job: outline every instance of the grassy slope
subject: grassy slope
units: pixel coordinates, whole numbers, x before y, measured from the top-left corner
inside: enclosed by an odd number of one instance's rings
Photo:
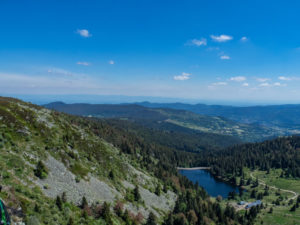
[[[289,225],[296,224],[300,224],[300,209],[298,209],[294,212],[291,212],[290,209],[293,205],[288,205],[289,199],[293,198],[293,194],[287,192],[281,191],[282,195],[288,197],[283,203],[282,205],[273,207],[273,214],[266,212],[269,210],[264,210],[262,214],[257,220],[259,225],[259,221],[262,220],[264,221],[264,224],[272,224],[276,225],[283,224]],[[283,189],[288,190],[295,191],[298,195],[300,192],[300,179],[285,178],[281,178],[280,175],[282,171],[279,169],[275,170],[271,170],[269,175],[264,171],[255,171],[252,173],[254,177],[256,177],[261,180],[269,186],[273,186],[283,190]]]
[[[20,219],[30,222],[37,220],[45,224],[65,224],[72,217],[76,223],[93,224],[100,224],[104,223],[101,219],[95,220],[91,217],[83,218],[81,210],[73,204],[69,203],[64,204],[63,210],[59,210],[55,204],[54,199],[49,198],[44,195],[42,190],[36,185],[34,173],[35,166],[39,160],[45,161],[48,155],[50,155],[59,161],[63,162],[66,167],[75,174],[78,180],[84,179],[88,180],[91,175],[105,182],[112,187],[118,189],[125,197],[128,191],[122,187],[121,181],[125,179],[130,183],[144,185],[143,187],[154,191],[154,187],[149,186],[149,184],[140,184],[138,176],[127,176],[128,166],[132,164],[152,179],[152,182],[157,183],[159,181],[140,168],[138,163],[131,160],[111,145],[93,134],[81,119],[75,119],[66,115],[55,113],[37,106],[25,103],[14,99],[0,98],[0,178],[3,188],[0,196],[14,212],[16,220]],[[114,216],[115,224],[121,224],[121,220]],[[114,175],[114,179],[110,178],[111,171]],[[20,206],[21,210],[17,211]]]
[[[288,225],[300,224],[300,211],[299,207],[294,213],[290,211],[292,204],[289,204],[289,200],[294,197],[294,194],[281,190],[284,189],[295,191],[298,195],[300,192],[300,179],[284,178],[280,178],[281,170],[277,169],[270,170],[270,173],[268,174],[264,171],[254,170],[256,171],[251,171],[246,168],[244,169],[245,175],[245,180],[252,177],[258,178],[262,182],[266,184],[270,187],[275,187],[269,189],[269,195],[263,197],[262,201],[265,207],[257,217],[255,224],[260,224],[263,220],[263,224],[272,225],[279,225],[283,224]],[[261,184],[257,187],[252,188],[252,184],[250,185],[246,185],[243,187],[247,190],[242,198],[238,197],[234,200],[230,200],[231,204],[235,205],[239,201],[243,200],[244,201],[251,202],[256,201],[256,198],[250,198],[250,194],[253,189],[257,190],[257,193],[264,192],[265,186]],[[278,192],[282,198],[279,205],[273,204],[279,197]],[[269,213],[271,206],[274,212]],[[240,177],[237,178],[237,183],[239,183]],[[296,199],[292,202],[295,203]],[[254,182],[254,179],[251,180]],[[243,213],[243,210],[240,212]]]

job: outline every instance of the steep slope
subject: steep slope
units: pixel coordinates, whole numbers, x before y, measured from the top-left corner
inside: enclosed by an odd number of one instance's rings
[[[64,219],[74,218],[79,223],[81,211],[74,206],[81,204],[82,198],[86,198],[88,203],[101,204],[107,202],[113,205],[119,200],[134,215],[140,214],[145,219],[151,211],[160,219],[174,207],[176,196],[172,191],[162,192],[158,197],[154,192],[158,185],[164,185],[161,181],[143,169],[129,157],[113,146],[90,131],[90,127],[85,125],[83,120],[52,112],[49,110],[13,99],[0,98],[0,162],[2,191],[0,195],[8,204],[12,208],[11,212],[18,211],[15,215],[15,220],[36,220],[42,223],[51,223],[54,217],[47,217],[46,209],[53,208],[53,199],[66,193],[65,197],[70,203],[66,212],[61,212],[54,208],[48,212],[56,214],[57,223],[63,223]],[[139,187],[140,202],[135,201],[131,196],[135,187]],[[122,223],[115,220],[115,224]],[[88,224],[93,224],[91,219]],[[44,212],[38,213],[40,209]]]
[[[226,146],[238,143],[237,138],[245,142],[252,141],[257,141],[284,134],[278,130],[256,125],[238,123],[221,117],[200,115],[188,111],[159,108],[147,108],[137,105],[128,104],[124,105],[74,104],[66,104],[59,102],[46,104],[45,107],[59,111],[76,115],[79,115],[102,118],[120,118],[127,119],[152,128],[154,127],[163,130],[170,124],[178,127],[177,130],[182,127],[194,130],[203,135],[210,134],[212,137],[214,133],[217,140],[218,138],[224,140],[226,139],[223,135],[227,135],[228,144],[225,145]],[[224,146],[224,142],[223,140],[217,147]],[[211,143],[216,142],[214,139]],[[185,133],[187,130],[183,130]]]
[[[175,146],[169,146],[164,142],[149,138],[149,134],[156,131],[141,126],[136,130],[126,123],[122,126],[113,120],[106,120],[78,117],[56,112],[34,105],[8,98],[0,98],[0,179],[1,185],[0,194],[15,222],[20,221],[30,225],[41,224],[81,224],[136,225],[145,223],[147,218],[147,224],[163,224],[167,225],[188,224],[194,224],[198,221],[202,224],[252,224],[256,214],[244,216],[235,212],[231,206],[211,199],[203,189],[178,174],[176,166],[191,166],[197,158],[197,154],[180,151]]]

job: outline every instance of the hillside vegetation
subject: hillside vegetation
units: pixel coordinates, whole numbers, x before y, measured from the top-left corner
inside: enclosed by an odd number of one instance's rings
[[[169,126],[174,131],[179,131],[182,133],[191,133],[198,134],[198,138],[203,140],[200,142],[215,143],[207,146],[209,147],[224,147],[242,142],[259,141],[279,135],[285,134],[279,130],[256,125],[238,123],[221,117],[200,115],[195,113],[183,110],[178,110],[162,108],[148,108],[138,105],[131,104],[115,105],[87,104],[66,104],[59,102],[44,105],[50,109],[54,109],[58,111],[76,115],[101,118],[119,118],[126,119],[150,128],[155,128],[159,130],[170,130]]]
[[[230,206],[221,207],[219,203],[212,201],[203,189],[194,185],[184,177],[178,175],[176,165],[190,165],[194,162],[195,154],[180,151],[163,143],[149,141],[146,136],[141,137],[132,132],[127,132],[125,128],[114,127],[112,122],[72,116],[56,112],[11,98],[0,98],[0,177],[1,187],[0,197],[6,204],[14,222],[24,222],[29,225],[44,224],[123,224],[131,225],[138,224],[163,224],[167,225],[184,224],[233,224],[239,221],[253,221],[253,215],[242,216],[236,215]]]
[[[235,121],[242,123],[253,124],[257,124],[278,129],[282,132],[288,134],[295,134],[300,133],[300,104],[290,105],[279,105],[259,106],[237,107],[233,106],[215,105],[196,104],[172,103],[155,103],[143,102],[141,103],[136,103],[142,106],[153,108],[167,108],[174,109],[185,110],[199,114],[204,115],[215,116],[219,116]]]

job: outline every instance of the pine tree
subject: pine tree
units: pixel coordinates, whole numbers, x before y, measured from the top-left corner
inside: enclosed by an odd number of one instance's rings
[[[104,202],[102,209],[102,216],[104,220],[105,220],[107,224],[112,224],[112,222],[110,208],[109,204],[106,202]]]
[[[145,225],[156,225],[157,224],[156,219],[156,217],[153,212],[150,212],[149,216],[148,217],[147,221]]]
[[[296,211],[296,204],[294,204],[290,210],[292,212]]]
[[[84,209],[87,205],[88,207],[88,203],[87,200],[85,196],[82,197],[82,202],[80,208]]]
[[[159,196],[161,195],[161,187],[159,183],[156,187],[155,194]]]
[[[141,195],[140,194],[138,185],[136,185],[134,191],[134,198],[136,202],[139,202],[141,199]]]
[[[57,196],[56,200],[56,204],[59,209],[62,210],[62,206],[63,204],[61,199],[60,196]]]
[[[67,225],[74,225],[74,221],[72,217],[70,217]]]
[[[63,192],[62,197],[62,202],[66,203],[67,201],[67,199],[66,192]]]

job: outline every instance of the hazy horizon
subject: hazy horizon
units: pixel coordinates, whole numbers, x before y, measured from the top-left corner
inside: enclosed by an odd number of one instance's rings
[[[249,106],[258,106],[281,105],[296,105],[300,104],[300,102],[280,102],[276,101],[272,102],[247,102],[237,101],[215,100],[194,99],[174,98],[170,98],[147,96],[136,96],[114,95],[6,95],[0,93],[0,96],[7,97],[11,97],[23,100],[23,101],[30,102],[35,104],[42,105],[54,102],[62,102],[68,104],[78,103],[99,104],[128,104],[145,102],[156,103],[179,103],[195,105],[196,104],[215,105],[234,106],[238,107]]]

